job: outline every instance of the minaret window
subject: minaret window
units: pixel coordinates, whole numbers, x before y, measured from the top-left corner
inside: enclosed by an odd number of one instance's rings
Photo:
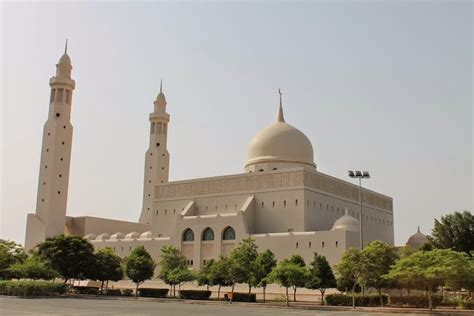
[[[153,134],[155,131],[155,123],[151,123],[151,127],[150,134]]]
[[[155,144],[158,146],[156,147],[160,147],[160,143]]]
[[[157,123],[157,133],[160,134],[162,133],[162,123]]]
[[[70,90],[66,90],[66,103],[69,104],[71,103],[71,92]]]
[[[53,102],[55,99],[55,95],[56,89],[51,89],[50,100],[50,102]]]
[[[62,100],[63,102],[63,95],[64,89],[60,88],[59,90],[58,88],[57,98],[56,100],[61,102]]]
[[[60,117],[60,113],[56,113],[55,117],[56,115],[56,117]]]
[[[163,134],[167,134],[167,125],[165,122],[163,125]]]

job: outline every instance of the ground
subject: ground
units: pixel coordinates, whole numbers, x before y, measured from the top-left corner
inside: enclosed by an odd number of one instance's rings
[[[248,304],[207,304],[176,302],[133,300],[93,299],[63,298],[35,298],[27,299],[2,297],[0,300],[0,314],[5,316],[16,315],[74,315],[156,315],[175,316],[188,315],[199,316],[223,316],[254,315],[258,316],[301,315],[335,315],[339,316],[356,315],[402,315],[400,314],[348,312],[346,311],[323,311],[292,309],[273,307],[252,306]]]

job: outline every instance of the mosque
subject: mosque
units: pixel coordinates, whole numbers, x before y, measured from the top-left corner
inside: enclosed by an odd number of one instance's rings
[[[391,197],[363,188],[359,202],[359,186],[318,171],[311,142],[305,134],[285,121],[281,93],[276,121],[256,134],[249,144],[248,157],[242,173],[169,182],[170,155],[167,149],[167,136],[171,130],[166,98],[161,86],[150,116],[149,147],[145,154],[143,206],[137,222],[132,222],[87,216],[71,217],[66,214],[73,128],[70,122],[72,99],[75,83],[71,76],[72,65],[66,49],[56,66],[56,75],[49,80],[51,89],[48,119],[44,126],[36,211],[27,215],[25,248],[30,249],[47,238],[60,234],[85,236],[97,249],[110,247],[120,256],[127,256],[135,247],[143,245],[157,261],[163,246],[172,245],[180,249],[186,258],[186,264],[192,268],[198,268],[209,259],[227,255],[243,238],[252,237],[261,250],[270,249],[279,261],[296,253],[309,262],[315,252],[326,256],[331,264],[336,264],[346,249],[360,246],[374,240],[380,240],[394,245],[393,202]]]

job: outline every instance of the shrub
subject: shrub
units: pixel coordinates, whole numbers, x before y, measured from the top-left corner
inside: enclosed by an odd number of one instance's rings
[[[326,304],[334,306],[352,306],[352,296],[345,294],[330,294],[326,296]],[[378,294],[371,294],[367,295],[355,294],[355,302],[356,306],[380,306],[380,298]],[[388,295],[382,295],[382,299],[385,306],[388,301]]]
[[[211,291],[201,290],[180,290],[179,292],[180,298],[184,299],[203,300],[208,300],[210,297],[212,292]]]
[[[87,286],[74,286],[73,288],[73,292],[79,294],[94,295],[98,295],[100,291],[101,290],[97,287]]]
[[[249,294],[247,293],[240,293],[234,292],[233,295],[231,294],[233,293],[229,292],[224,295],[224,299],[227,301],[231,300],[229,298],[232,295],[232,296],[232,301],[237,302],[256,302],[256,294],[254,293]]]
[[[64,294],[67,290],[67,285],[61,283],[57,283],[45,281],[30,281],[18,280],[12,281],[0,281],[0,294],[4,295],[15,296],[21,296],[25,297],[30,296],[48,296]]]
[[[121,290],[119,289],[107,289],[107,290],[105,294],[109,296],[121,296],[122,294]]]
[[[391,305],[402,306],[414,307],[427,308],[429,307],[429,300],[428,296],[420,295],[412,295],[408,296],[391,296],[390,299],[390,303]],[[433,295],[432,297],[433,303],[433,307],[437,307],[436,306],[441,304],[442,300],[442,296],[440,295]]]
[[[169,289],[165,288],[140,288],[138,291],[138,295],[142,297],[147,297],[162,298],[166,297],[167,293],[168,293]]]
[[[121,295],[124,296],[132,296],[133,294],[133,290],[131,289],[121,289]]]

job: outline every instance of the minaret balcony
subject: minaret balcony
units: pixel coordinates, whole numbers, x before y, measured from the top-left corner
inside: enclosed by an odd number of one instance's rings
[[[50,86],[57,85],[63,85],[66,87],[73,89],[75,88],[75,82],[74,80],[69,78],[51,77],[49,81]]]
[[[149,117],[150,121],[157,121],[161,120],[162,121],[169,122],[170,118],[170,115],[167,113],[160,113],[152,112],[154,113],[150,113]]]

